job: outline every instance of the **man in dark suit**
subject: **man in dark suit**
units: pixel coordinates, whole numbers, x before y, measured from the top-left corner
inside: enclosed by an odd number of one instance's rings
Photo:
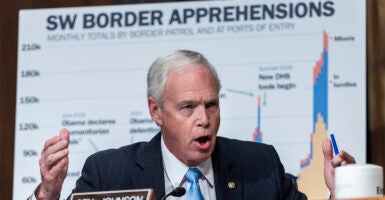
[[[154,62],[149,70],[147,79],[148,87],[148,107],[152,118],[162,130],[151,141],[133,144],[118,149],[102,151],[90,156],[85,163],[82,173],[73,192],[153,188],[158,199],[179,186],[185,187],[189,192],[180,198],[191,200],[194,195],[199,199],[306,199],[305,195],[298,191],[292,179],[286,176],[282,165],[276,152],[272,146],[251,142],[241,141],[217,137],[220,121],[219,92],[221,86],[216,71],[200,53],[191,51],[179,50],[160,57]],[[54,137],[46,141],[40,161],[42,182],[36,190],[34,195],[38,199],[59,199],[61,188],[68,169],[68,149],[69,135],[67,130],[62,129],[59,136]],[[329,140],[325,140],[323,145],[325,160],[325,181],[333,197],[334,193],[334,171],[335,167],[349,163],[354,163],[354,158],[343,151],[333,159],[332,148]]]

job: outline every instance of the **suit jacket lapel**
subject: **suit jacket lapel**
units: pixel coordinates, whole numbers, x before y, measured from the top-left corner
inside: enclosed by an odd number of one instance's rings
[[[136,159],[137,171],[134,172],[132,178],[132,182],[135,188],[153,188],[157,199],[159,199],[164,196],[165,192],[165,188],[164,173],[162,159],[160,142],[161,140],[161,135],[159,132],[151,141],[147,143],[145,147],[139,150],[138,154],[138,158]]]
[[[241,181],[242,176],[239,175],[236,169],[236,165],[233,160],[234,158],[232,154],[231,147],[228,147],[222,143],[221,137],[217,137],[216,147],[212,155],[213,168],[214,174],[214,178],[216,194],[217,199],[229,199],[233,200],[238,199],[242,199],[242,179]]]

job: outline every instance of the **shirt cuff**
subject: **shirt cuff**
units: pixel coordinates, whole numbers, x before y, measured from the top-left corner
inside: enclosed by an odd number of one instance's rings
[[[28,196],[30,197],[26,200],[37,200],[36,193],[39,188],[40,188],[40,183],[35,189],[31,196]]]
[[[27,200],[37,200],[36,195],[35,197],[35,193],[34,193],[28,197]]]

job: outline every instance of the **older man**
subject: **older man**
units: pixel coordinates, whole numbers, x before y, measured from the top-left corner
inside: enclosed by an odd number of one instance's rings
[[[215,70],[202,54],[193,51],[179,50],[160,57],[153,63],[148,73],[148,107],[152,118],[162,130],[151,141],[138,143],[111,150],[102,151],[92,155],[87,159],[80,177],[73,192],[116,190],[143,188],[153,188],[158,199],[179,186],[184,186],[188,192],[179,199],[272,199],[306,199],[305,195],[298,191],[293,181],[286,176],[282,165],[276,152],[272,146],[256,143],[229,139],[217,136],[220,120],[219,92],[221,85]],[[40,165],[42,181],[35,193],[36,199],[58,199],[68,166],[68,152],[69,134],[67,130],[62,129],[59,136],[54,137],[46,141],[40,161]],[[325,181],[333,197],[334,193],[334,168],[342,164],[354,163],[354,158],[343,151],[333,159],[332,148],[329,140],[325,140],[323,148],[325,159]]]

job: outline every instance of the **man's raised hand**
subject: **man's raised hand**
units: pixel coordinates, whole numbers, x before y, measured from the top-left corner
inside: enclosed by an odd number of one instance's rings
[[[68,157],[69,133],[67,129],[61,129],[59,136],[52,137],[45,142],[41,155],[39,162],[41,177],[41,183],[37,190],[36,189],[35,195],[38,200],[55,200],[59,199],[63,183],[67,175],[68,167]]]

